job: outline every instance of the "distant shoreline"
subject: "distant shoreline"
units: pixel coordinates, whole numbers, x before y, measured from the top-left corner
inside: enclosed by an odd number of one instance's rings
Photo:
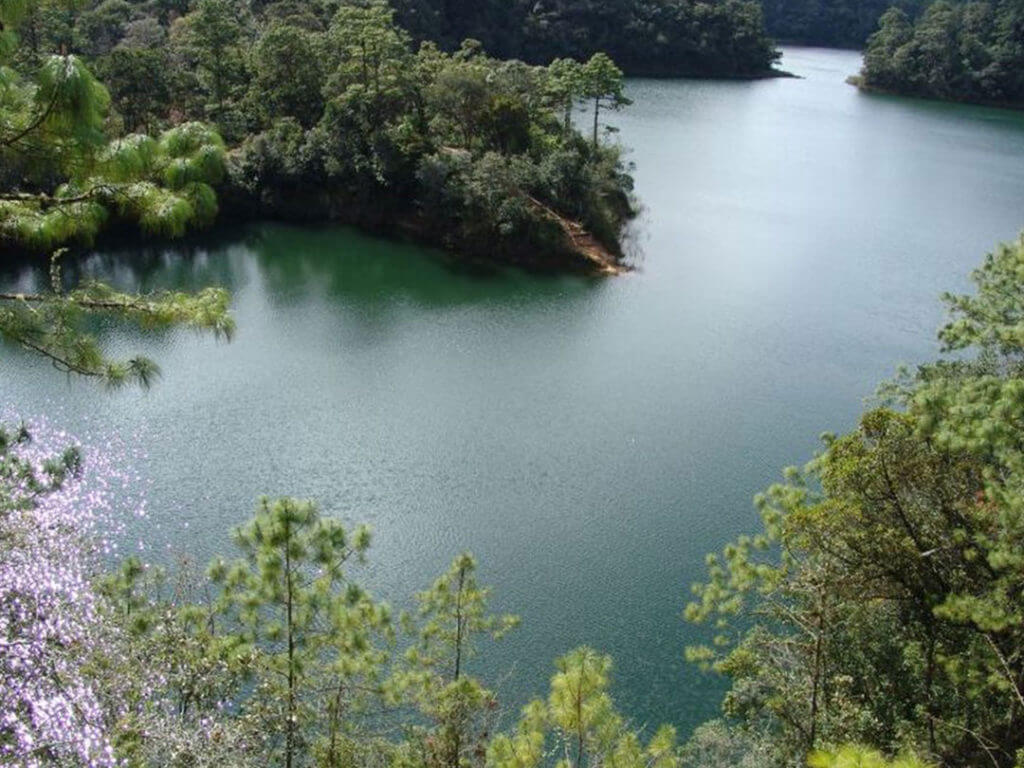
[[[993,100],[946,98],[919,93],[912,93],[889,89],[867,84],[861,75],[852,75],[846,78],[845,82],[850,85],[865,93],[893,96],[904,98],[918,99],[931,102],[984,107],[1020,112],[1024,112],[1024,103],[1009,102]]]

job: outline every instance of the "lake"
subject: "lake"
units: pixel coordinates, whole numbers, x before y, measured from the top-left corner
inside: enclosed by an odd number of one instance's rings
[[[107,393],[12,349],[0,359],[3,405],[27,418],[43,413],[88,441],[113,431],[138,446],[137,469],[148,481],[148,518],[133,531],[159,559],[172,550],[204,559],[231,550],[229,530],[249,515],[259,494],[312,496],[330,513],[374,526],[370,564],[355,572],[378,594],[400,604],[440,572],[457,552],[470,548],[481,560],[481,580],[494,586],[496,607],[521,614],[523,627],[469,666],[488,675],[512,708],[545,691],[553,657],[582,642],[615,655],[617,703],[638,724],[670,721],[687,730],[716,713],[723,684],[684,663],[683,646],[701,636],[679,618],[707,553],[759,525],[751,496],[812,455],[821,431],[849,429],[874,388],[899,365],[933,358],[942,290],[961,290],[986,251],[1024,228],[1024,114],[863,94],[843,82],[860,67],[857,53],[788,48],[782,66],[803,78],[747,82],[639,80],[628,83],[633,106],[612,118],[636,168],[636,189],[645,209],[629,245],[641,269],[622,278],[594,279],[460,269],[438,254],[340,229],[306,229],[269,224],[218,233],[193,244],[95,253],[79,266],[82,273],[136,288],[226,286],[232,290],[239,333],[230,345],[182,332],[143,338],[118,327],[99,330],[120,353],[142,352],[158,359],[165,376],[152,391]],[[43,273],[8,267],[1,281],[28,289]]]

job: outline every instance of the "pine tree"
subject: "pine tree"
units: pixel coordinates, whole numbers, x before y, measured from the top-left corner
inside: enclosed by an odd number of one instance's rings
[[[229,294],[223,289],[209,287],[196,294],[169,291],[146,294],[132,294],[117,291],[101,283],[88,283],[68,291],[64,290],[60,268],[61,248],[51,258],[50,290],[36,293],[0,293],[0,337],[48,360],[56,369],[67,373],[97,378],[110,387],[133,383],[149,386],[160,373],[158,365],[146,357],[138,356],[125,360],[113,360],[106,355],[99,340],[84,329],[87,318],[104,316],[135,323],[146,328],[184,326],[211,332],[229,339],[234,329],[234,322],[229,312]]]
[[[217,213],[216,198],[211,185],[220,181],[224,173],[224,145],[217,133],[194,122],[178,126],[155,138],[136,133],[109,142],[103,130],[111,96],[79,57],[60,51],[49,54],[34,73],[22,73],[11,67],[16,38],[14,32],[26,9],[23,4],[0,3],[0,155],[0,247],[13,245],[42,253],[68,243],[90,244],[108,221],[115,217],[136,222],[145,233],[179,237],[188,228],[208,225]]]
[[[370,542],[369,530],[362,526],[349,533],[338,520],[322,517],[312,501],[262,498],[254,517],[234,534],[243,557],[232,564],[217,560],[210,566],[210,578],[222,585],[221,608],[236,629],[238,644],[257,653],[256,691],[249,701],[249,714],[264,723],[271,750],[286,768],[307,764],[309,755],[319,746],[327,765],[338,765],[332,746],[336,748],[347,706],[355,707],[361,691],[374,688],[383,656],[375,642],[375,635],[389,626],[388,607],[374,603],[367,593],[345,575],[346,565],[362,561]]]
[[[587,647],[578,647],[556,661],[557,673],[552,677],[548,702],[536,700],[525,706],[516,734],[496,736],[487,749],[487,765],[491,768],[534,768],[543,763],[545,745],[551,743],[559,757],[557,768],[676,768],[680,763],[674,728],[666,725],[658,729],[645,747],[636,732],[630,729],[615,708],[608,690],[612,659]]]
[[[423,712],[433,719],[436,725],[427,741],[430,764],[457,768],[481,754],[488,734],[486,715],[496,707],[495,696],[473,676],[466,674],[466,663],[476,654],[476,639],[482,635],[497,640],[520,623],[517,616],[492,614],[488,611],[489,589],[480,587],[475,579],[476,561],[470,553],[463,553],[454,559],[450,567],[429,589],[418,594],[418,617],[422,623],[417,628],[417,643],[406,653],[407,670],[400,676],[400,686],[408,690]],[[406,624],[411,630],[414,626],[411,618],[406,617]]]
[[[579,73],[581,96],[593,101],[593,121],[592,144],[596,149],[598,142],[599,117],[601,110],[617,110],[632,103],[624,94],[624,84],[623,73],[605,53],[596,53],[583,65]]]
[[[109,142],[102,131],[111,97],[80,59],[63,51],[50,54],[30,76],[11,67],[16,41],[15,29],[32,7],[27,3],[1,2],[0,7],[0,246],[46,252],[68,243],[90,244],[105,224],[113,218],[136,221],[144,232],[164,236],[181,236],[188,228],[210,224],[218,211],[213,186],[224,174],[225,148],[217,133],[198,123],[185,123],[155,138],[137,133]],[[50,258],[50,290],[32,294],[0,293],[0,337],[42,356],[61,371],[99,378],[112,386],[132,381],[148,386],[159,372],[154,362],[139,356],[122,362],[109,359],[96,339],[83,329],[86,316],[103,315],[151,327],[184,325],[229,337],[233,329],[226,292],[210,288],[196,295],[173,292],[140,295],[125,293],[94,283],[66,290],[59,266],[64,250],[58,248]]]
[[[812,754],[808,759],[808,765],[812,768],[929,768],[927,764],[913,756],[900,756],[890,760],[876,750],[855,746],[844,746],[838,750],[827,752],[823,751]]]

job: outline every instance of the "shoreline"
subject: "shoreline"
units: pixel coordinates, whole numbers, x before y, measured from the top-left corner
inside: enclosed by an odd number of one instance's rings
[[[557,250],[532,247],[523,238],[521,248],[503,253],[498,249],[487,253],[445,242],[414,215],[400,215],[377,222],[329,215],[308,216],[290,215],[286,212],[261,210],[256,216],[240,211],[223,208],[215,221],[208,228],[191,230],[179,238],[148,236],[126,222],[120,222],[102,231],[92,243],[71,245],[67,258],[77,259],[101,250],[174,248],[179,245],[186,249],[200,248],[201,244],[229,232],[266,224],[319,228],[335,227],[350,228],[366,236],[436,251],[449,262],[491,267],[513,267],[537,274],[572,274],[595,277],[623,275],[634,269],[576,221],[564,217],[532,198],[530,203],[544,209],[544,216],[559,226],[563,233],[563,249]],[[0,243],[0,271],[15,266],[47,263],[48,253]]]
[[[512,266],[535,272],[592,275],[615,275],[631,271],[620,248],[625,226],[635,213],[633,204],[622,210],[622,224],[616,233],[605,233],[604,239],[587,228],[583,222],[564,215],[522,190],[518,194],[532,212],[531,223],[513,235],[504,236],[500,232],[474,229],[474,221],[437,222],[402,197],[383,195],[372,200],[353,198],[343,189],[320,188],[315,191],[265,187],[256,194],[227,184],[218,191],[220,210],[217,223],[245,224],[266,221],[316,226],[333,225],[350,226],[368,235],[406,242],[443,251],[451,260],[498,266]]]
[[[781,69],[774,68],[765,72],[750,74],[692,74],[668,73],[655,70],[624,71],[624,76],[628,79],[673,80],[724,81],[756,81],[778,79],[804,79],[800,75]]]
[[[1020,112],[1024,112],[1024,103],[1007,102],[992,100],[946,98],[918,93],[909,93],[866,84],[862,76],[858,74],[847,77],[845,83],[854,87],[863,93],[897,97],[907,99],[915,99],[928,102],[999,109]]]

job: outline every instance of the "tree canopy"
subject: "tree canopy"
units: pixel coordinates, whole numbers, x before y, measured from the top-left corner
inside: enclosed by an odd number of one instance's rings
[[[939,0],[929,5],[916,21],[898,8],[891,8],[881,17],[879,29],[868,40],[859,84],[864,88],[937,99],[1015,106],[1024,105],[1024,9],[1015,1],[953,3]]]
[[[689,657],[730,677],[731,687],[722,708],[749,751],[758,751],[783,764],[811,751],[850,740],[892,753],[907,749],[939,764],[1017,766],[1024,747],[1024,618],[1020,606],[1024,532],[1021,373],[1024,333],[1021,282],[1024,240],[1000,246],[974,275],[976,294],[946,297],[952,319],[939,333],[946,349],[959,355],[903,375],[881,389],[882,404],[865,413],[857,430],[841,437],[826,436],[824,451],[802,470],[794,470],[757,500],[765,528],[756,536],[742,537],[709,559],[708,582],[698,586],[686,617],[715,627],[710,644],[689,649]]]
[[[683,76],[761,76],[768,73],[779,55],[765,31],[760,3],[741,0],[547,0],[540,2],[442,2],[438,0],[396,0],[397,19],[418,40],[432,40],[451,51],[466,38],[479,39],[488,53],[505,58],[520,58],[534,64],[546,64],[558,57],[569,57],[582,62],[600,51],[610,56],[630,75]]]
[[[47,52],[39,47],[19,58],[16,33],[27,17],[40,12],[34,2],[27,6],[5,2],[0,11],[4,39],[0,47],[0,247],[15,245],[43,252],[68,243],[91,243],[112,217],[136,222],[145,232],[178,237],[189,227],[209,225],[218,211],[212,185],[223,179],[225,158],[223,144],[217,133],[197,123],[176,124],[157,136],[131,133],[109,140],[104,126],[111,104],[110,94],[78,54],[68,52],[64,45]]]
[[[898,8],[914,18],[927,4],[929,0],[762,0],[766,29],[775,39],[786,43],[862,49],[871,35],[878,29],[880,16],[891,8]]]

